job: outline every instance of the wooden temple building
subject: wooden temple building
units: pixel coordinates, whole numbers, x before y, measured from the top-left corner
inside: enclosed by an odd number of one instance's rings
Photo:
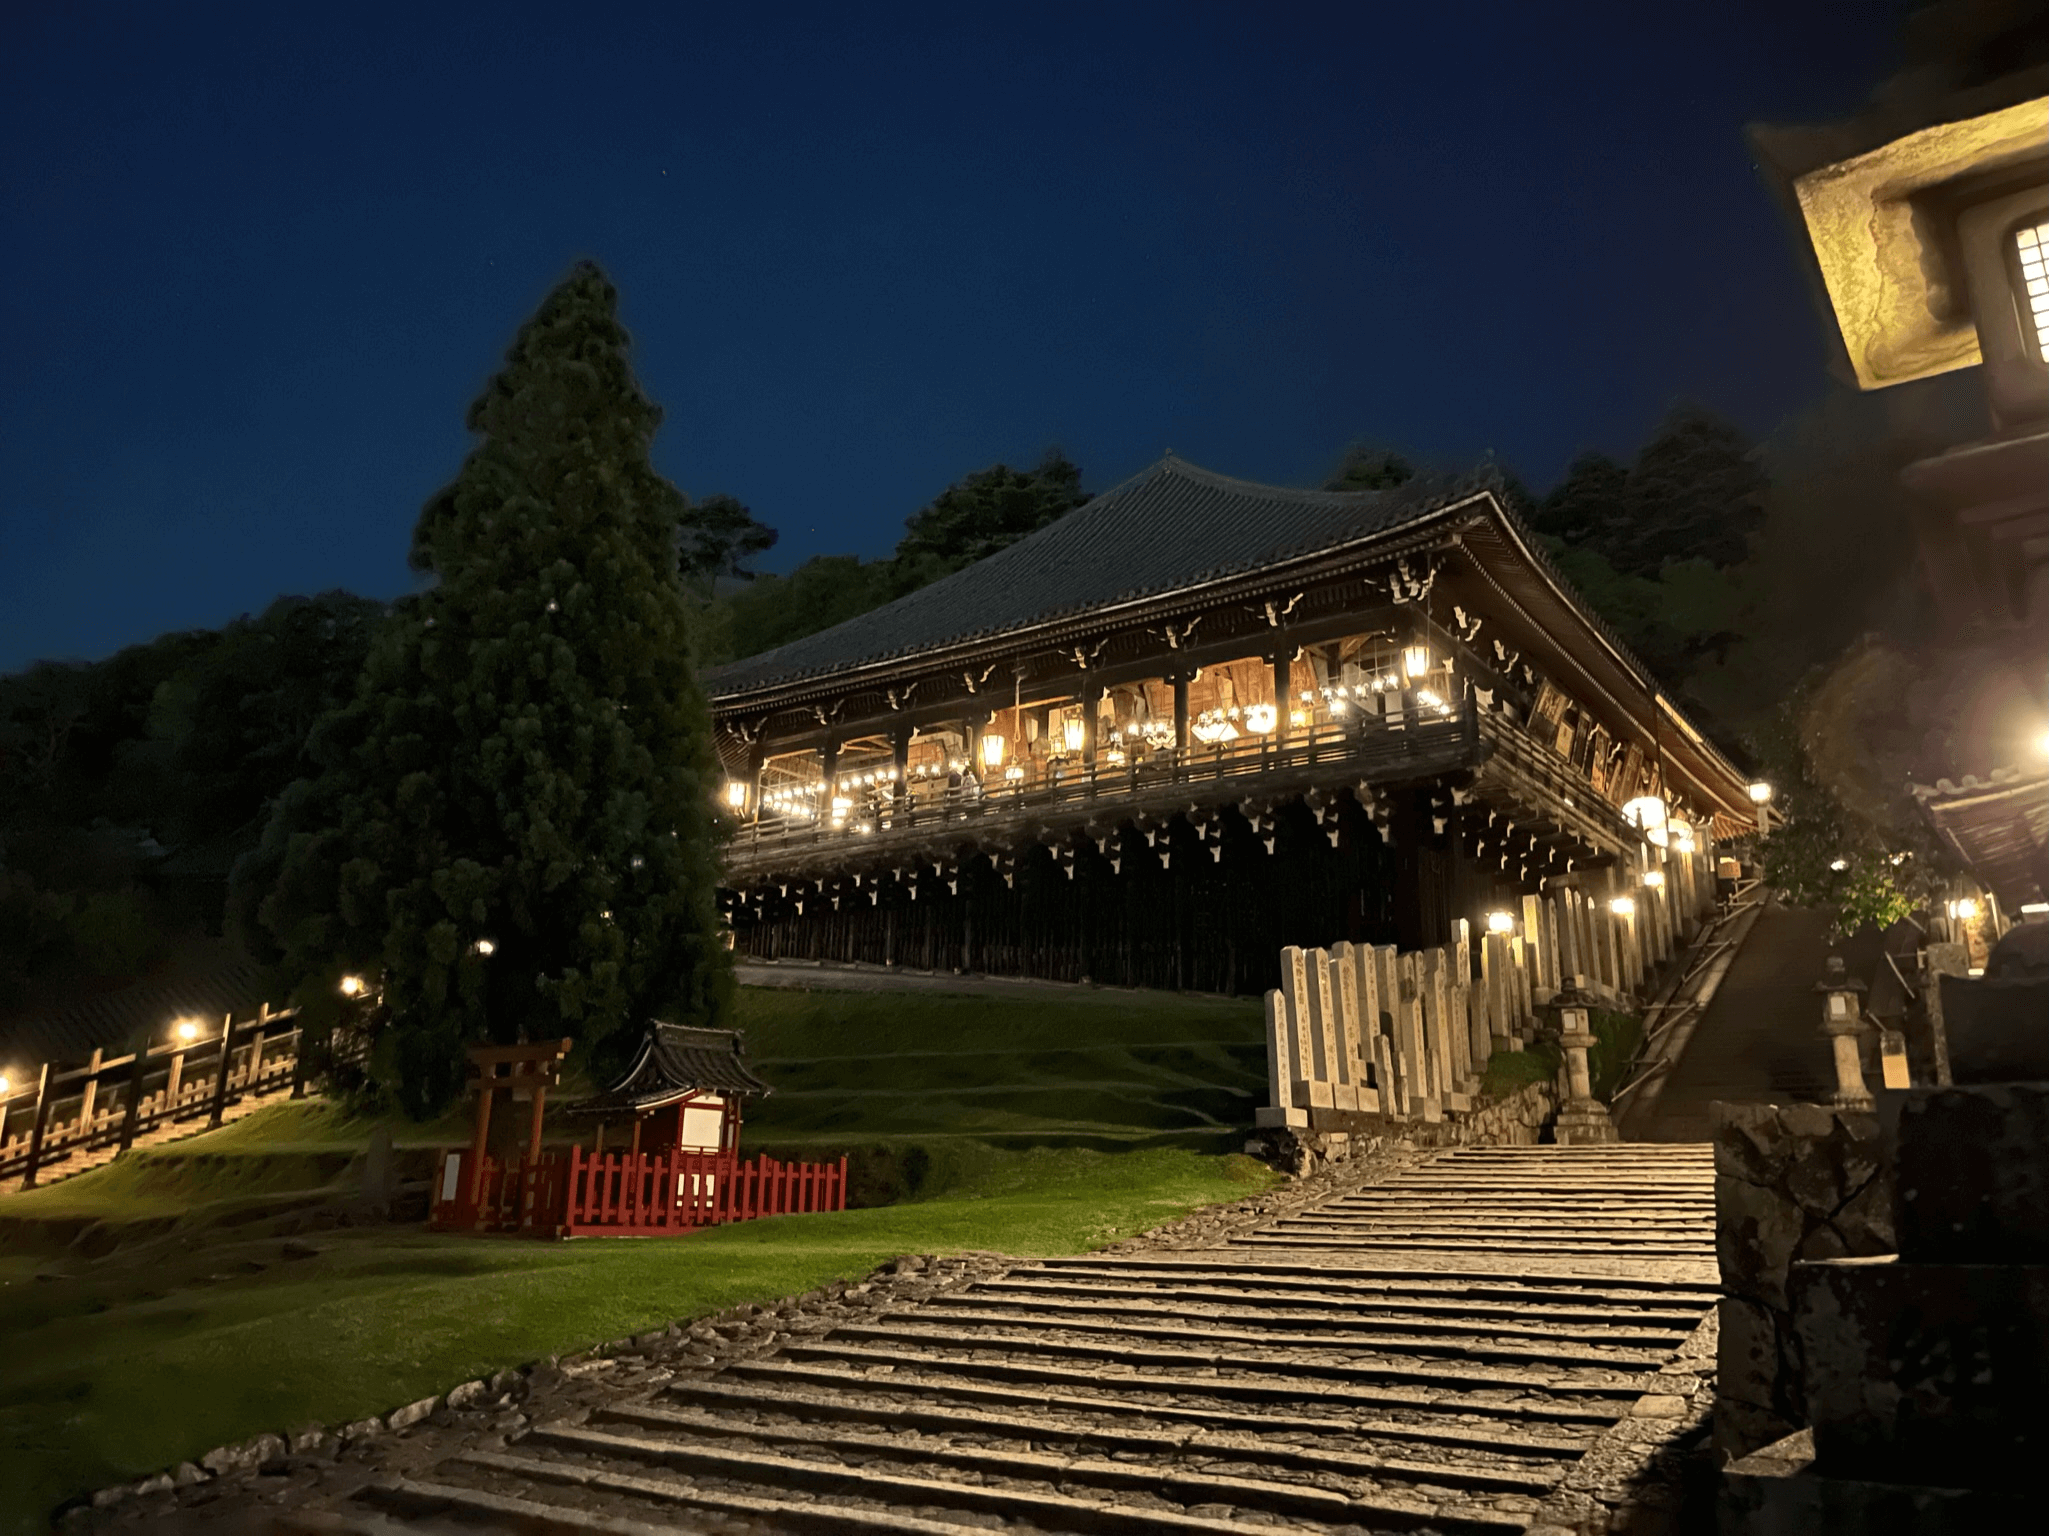
[[[791,1164],[764,1157],[740,1161],[741,1103],[771,1091],[749,1068],[738,1032],[651,1022],[630,1067],[613,1086],[566,1106],[566,1118],[585,1127],[592,1145],[543,1146],[543,1106],[573,1042],[471,1047],[471,1092],[476,1106],[471,1147],[442,1153],[429,1223],[440,1230],[509,1232],[553,1237],[681,1235],[703,1227],[765,1216],[845,1209],[847,1163]],[[525,1145],[491,1150],[492,1103],[500,1095],[530,1103]],[[623,1127],[628,1144],[607,1149],[607,1134]]]
[[[1170,456],[1031,536],[897,602],[709,675],[727,806],[739,823],[727,856],[726,907],[739,953],[1241,993],[1273,987],[1282,946],[1387,942],[1422,950],[1547,883],[1643,864],[1653,843],[1695,849],[1754,825],[1745,778],[1692,724],[1555,570],[1491,474],[1362,493],[1298,490],[1229,479]]]

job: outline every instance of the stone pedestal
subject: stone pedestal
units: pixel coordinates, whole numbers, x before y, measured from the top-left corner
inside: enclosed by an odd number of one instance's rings
[[[1808,1421],[1809,1431],[1732,1461],[1725,1477],[1720,1510],[1724,1532],[1860,1531],[1971,1532],[2025,1528],[2036,1523],[2008,1490],[2026,1482],[2049,1445],[2049,1144],[2049,1082],[1909,1090],[1885,1095],[1877,1120],[1883,1172],[1890,1174],[1899,1253],[1872,1257],[1821,1258],[1792,1264],[1786,1288],[1793,1336],[1779,1360],[1794,1367],[1799,1387],[1790,1406]],[[1729,1211],[1718,1186],[1719,1242],[1728,1242]],[[1725,1263],[1724,1286],[1736,1289]]]
[[[1555,1128],[1555,1137],[1558,1145],[1583,1145],[1615,1142],[1620,1139],[1606,1106],[1592,1096],[1588,1051],[1595,1042],[1591,1032],[1567,1029],[1560,1037],[1568,1090],[1567,1102],[1560,1109]]]

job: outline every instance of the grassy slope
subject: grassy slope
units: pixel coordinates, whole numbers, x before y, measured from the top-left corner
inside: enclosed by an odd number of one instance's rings
[[[141,1473],[252,1433],[364,1416],[498,1367],[864,1272],[897,1253],[989,1249],[1043,1255],[1095,1247],[1265,1182],[1264,1169],[1225,1153],[1246,1124],[1264,1072],[1256,1005],[1087,993],[1049,1001],[747,991],[739,1020],[777,1093],[749,1118],[749,1144],[822,1150],[880,1142],[924,1148],[927,1168],[916,1198],[896,1206],[735,1226],[685,1239],[564,1243],[434,1236],[412,1228],[323,1232],[314,1257],[290,1258],[278,1236],[240,1235],[219,1225],[334,1175],[369,1130],[321,1105],[279,1106],[227,1128],[25,1196],[0,1197],[0,1217],[91,1218],[169,1228],[96,1264],[0,1250],[0,1524],[30,1530],[63,1495]],[[448,1143],[452,1127],[397,1128],[399,1143]]]

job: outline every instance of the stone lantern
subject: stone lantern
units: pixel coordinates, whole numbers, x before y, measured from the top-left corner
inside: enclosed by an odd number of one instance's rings
[[[1848,975],[1842,956],[1831,953],[1826,962],[1824,976],[1814,989],[1823,997],[1822,1033],[1831,1042],[1838,1087],[1831,1101],[1836,1107],[1867,1110],[1873,1107],[1873,1099],[1866,1086],[1860,1055],[1860,1037],[1863,1032],[1863,995],[1867,990],[1864,982]]]
[[[1606,1106],[1593,1097],[1588,1052],[1595,1040],[1590,1028],[1590,1013],[1597,1000],[1581,989],[1579,976],[1572,976],[1550,1002],[1557,1014],[1558,1039],[1564,1062],[1568,1098],[1558,1113],[1555,1135],[1559,1145],[1582,1145],[1614,1142],[1620,1139]]]

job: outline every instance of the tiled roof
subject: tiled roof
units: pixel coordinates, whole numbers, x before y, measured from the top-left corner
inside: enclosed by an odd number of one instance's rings
[[[957,573],[834,627],[710,672],[705,681],[715,704],[750,691],[929,652],[1200,585],[1403,528],[1453,502],[1498,483],[1488,471],[1461,480],[1419,479],[1392,490],[1340,493],[1274,487],[1215,474],[1170,456],[1033,534]]]
[[[678,1025],[659,1021],[652,1023],[632,1065],[616,1084],[569,1107],[571,1113],[587,1115],[609,1111],[661,1107],[698,1090],[729,1095],[760,1095],[771,1091],[746,1065],[742,1038],[737,1032]]]

